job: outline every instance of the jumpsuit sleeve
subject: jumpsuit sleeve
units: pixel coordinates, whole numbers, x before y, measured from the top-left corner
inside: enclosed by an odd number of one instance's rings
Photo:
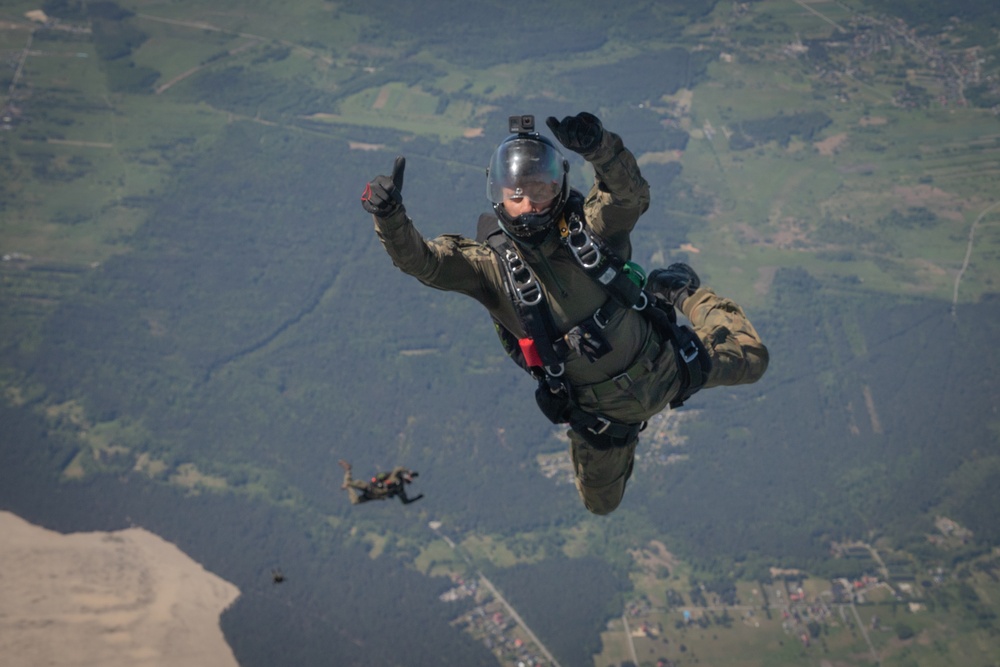
[[[641,174],[635,157],[624,145],[620,136],[605,129],[601,144],[597,150],[584,157],[595,169],[595,182],[586,198],[585,213],[589,224],[596,233],[616,247],[626,257],[631,256],[631,247],[628,240],[628,236],[641,215],[648,209],[650,201],[649,185]]]
[[[499,275],[492,266],[489,249],[474,241],[460,235],[443,235],[431,240],[424,238],[407,215],[403,207],[393,215],[385,218],[374,217],[376,234],[396,267],[427,285],[442,290],[463,293],[490,307],[498,300]]]

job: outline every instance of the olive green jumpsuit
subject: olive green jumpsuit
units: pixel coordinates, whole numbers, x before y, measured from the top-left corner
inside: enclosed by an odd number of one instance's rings
[[[595,361],[571,352],[565,363],[565,377],[581,410],[621,422],[638,424],[663,410],[678,393],[680,385],[674,350],[638,311],[621,308],[603,330],[613,349]],[[448,234],[425,240],[402,207],[386,218],[373,217],[377,234],[396,267],[434,288],[463,293],[479,301],[500,323],[520,338],[526,334],[505,288],[505,272],[490,247],[462,235]],[[603,239],[618,256],[627,261],[632,255],[630,232],[649,205],[649,188],[633,156],[618,135],[605,129],[600,147],[587,157],[595,171],[595,182],[585,200],[584,215],[590,232]],[[768,352],[740,306],[704,287],[683,301],[682,310],[711,356],[712,369],[705,387],[751,383],[761,378],[768,364]],[[534,249],[517,247],[523,259],[533,269],[559,332],[566,332],[591,315],[609,299],[606,291],[587,275],[558,237]],[[587,509],[596,514],[609,514],[619,505],[632,469],[637,438],[621,447],[598,450],[570,429],[569,434],[578,490]]]
[[[345,467],[345,474],[341,489],[348,489],[351,504],[357,504],[373,500],[384,500],[396,495],[401,495],[406,501],[405,489],[403,475],[409,471],[405,467],[396,466],[391,472],[379,475],[380,479],[370,481],[353,479],[351,467]]]

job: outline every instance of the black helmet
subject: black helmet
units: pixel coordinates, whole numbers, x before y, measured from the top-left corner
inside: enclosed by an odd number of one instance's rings
[[[568,175],[569,163],[550,141],[536,133],[521,132],[510,136],[501,143],[493,154],[487,174],[487,195],[492,203],[503,231],[522,244],[536,246],[544,242],[555,228],[555,223],[561,215],[569,194]],[[552,201],[552,205],[538,213],[526,213],[512,218],[502,205],[506,199],[524,197],[535,203],[544,203]]]

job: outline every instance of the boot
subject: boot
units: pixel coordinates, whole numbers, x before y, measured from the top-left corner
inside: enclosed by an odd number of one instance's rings
[[[649,274],[646,284],[647,288],[665,302],[680,310],[684,300],[700,287],[700,279],[691,267],[683,263],[674,263],[664,269],[655,269]]]

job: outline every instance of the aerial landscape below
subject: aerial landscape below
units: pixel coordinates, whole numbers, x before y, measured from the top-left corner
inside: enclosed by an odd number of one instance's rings
[[[712,665],[847,667],[996,667],[1000,648],[1000,347],[1000,7],[981,0],[623,0],[612,5],[516,0],[401,2],[214,0],[7,0],[0,9],[0,663],[200,665],[365,665],[669,667]],[[771,353],[767,371],[756,383],[712,388],[652,417],[640,433],[626,493],[611,515],[595,516],[581,504],[568,436],[537,410],[534,381],[508,359],[489,315],[472,298],[432,290],[393,266],[361,201],[367,185],[405,156],[405,211],[425,239],[475,238],[480,214],[493,212],[486,168],[510,132],[509,116],[535,116],[540,134],[564,151],[571,187],[587,194],[597,169],[560,141],[543,121],[586,112],[622,139],[649,186],[648,206],[630,233],[631,261],[647,274],[680,262],[743,309]],[[377,503],[381,473],[417,470]]]

